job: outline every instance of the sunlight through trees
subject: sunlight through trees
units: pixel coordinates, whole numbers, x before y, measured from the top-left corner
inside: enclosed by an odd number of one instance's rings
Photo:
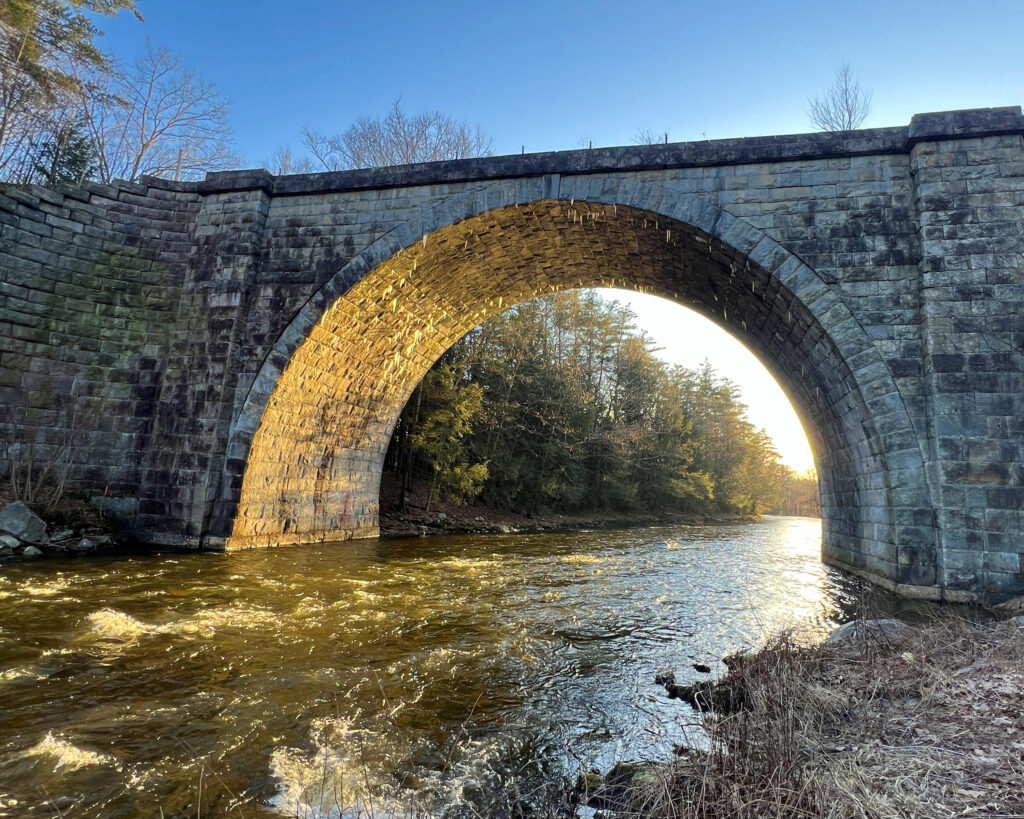
[[[782,463],[768,435],[748,422],[736,386],[716,373],[709,362],[694,370],[664,364],[650,340],[636,326],[633,312],[590,291],[572,291],[523,303],[479,326],[446,352],[421,384],[403,412],[392,437],[387,467],[401,475],[403,501],[414,477],[430,483],[430,502],[479,500],[494,507],[532,513],[603,509],[690,513],[733,512],[756,515],[768,511],[817,514],[817,480],[812,476],[799,476]]]

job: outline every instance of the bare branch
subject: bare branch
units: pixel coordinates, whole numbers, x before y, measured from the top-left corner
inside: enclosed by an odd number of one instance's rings
[[[274,175],[303,174],[316,172],[314,160],[307,156],[294,156],[290,146],[283,146],[278,148],[270,158],[263,163],[264,167]]]
[[[632,142],[638,145],[645,145],[666,144],[669,139],[668,131],[655,131],[649,128],[637,128],[633,137]]]
[[[232,134],[228,122],[229,104],[212,83],[204,80],[194,69],[183,67],[180,56],[150,46],[145,55],[126,71],[117,75],[106,93],[91,95],[86,103],[86,112],[93,138],[99,148],[102,159],[99,177],[106,182],[118,178],[133,181],[143,175],[183,179],[201,178],[205,172],[235,165],[238,161],[230,147]]]
[[[341,134],[330,136],[303,129],[304,145],[327,171],[357,168],[379,167],[490,155],[492,140],[478,129],[472,131],[467,125],[437,111],[430,111],[410,116],[402,110],[400,100],[396,100],[388,114],[383,119],[361,118]]]
[[[858,128],[870,113],[872,94],[862,89],[854,77],[848,64],[843,64],[836,72],[833,82],[823,94],[808,101],[808,116],[812,125],[820,131],[846,131]]]

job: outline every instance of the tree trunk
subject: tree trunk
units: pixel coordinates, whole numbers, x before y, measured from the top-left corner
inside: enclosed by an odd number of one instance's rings
[[[399,512],[404,514],[408,511],[407,500],[408,493],[411,491],[413,456],[410,439],[413,430],[418,423],[420,411],[422,390],[419,384],[414,393],[414,408],[411,422],[407,424],[403,438],[404,468],[400,477]]]

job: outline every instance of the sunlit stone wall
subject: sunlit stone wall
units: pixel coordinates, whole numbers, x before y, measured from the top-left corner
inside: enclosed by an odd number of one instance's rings
[[[855,384],[826,333],[788,288],[738,250],[681,221],[623,206],[544,199],[534,204],[499,208],[435,231],[378,266],[327,309],[277,380],[252,445],[231,543],[235,546],[360,535],[375,529],[381,465],[397,414],[428,367],[456,340],[495,312],[531,298],[568,287],[628,287],[664,296],[709,314],[745,336],[749,344],[766,354],[804,412],[809,428],[825,436],[816,448],[829,456],[821,463],[838,502],[861,481],[879,480],[885,466],[851,450],[850,438],[862,438],[870,419],[849,393]],[[858,541],[877,538],[873,528],[856,532]],[[884,510],[885,494],[874,499]]]
[[[101,196],[103,213],[60,211],[54,233],[34,244],[33,224],[47,225],[49,197],[13,190],[0,202],[1,262],[20,276],[0,289],[0,377],[18,399],[51,384],[79,333],[79,318],[42,344],[21,318],[61,308],[46,295],[46,279],[74,286],[69,266],[89,256],[86,225],[142,259],[143,271],[119,267],[155,288],[142,303],[122,298],[123,314],[102,306],[122,280],[92,280],[74,295],[84,314],[103,315],[104,353],[118,360],[117,373],[91,380],[114,384],[133,368],[151,408],[113,406],[101,423],[121,437],[83,446],[80,461],[118,468],[117,493],[136,505],[131,524],[146,539],[242,546],[370,534],[376,530],[378,482],[386,439],[406,397],[432,361],[466,330],[501,308],[556,288],[605,284],[656,292],[694,307],[728,328],[758,353],[788,391],[813,441],[821,474],[826,558],[891,586],[1010,591],[1020,588],[1024,493],[1020,462],[1022,402],[1022,117],[1018,108],[919,116],[906,128],[503,157],[380,170],[275,178],[261,171],[215,174],[199,185],[168,184],[61,194],[86,204]],[[57,423],[36,415],[35,428],[45,439]],[[78,476],[96,489],[103,469]],[[109,360],[82,355],[82,367]]]

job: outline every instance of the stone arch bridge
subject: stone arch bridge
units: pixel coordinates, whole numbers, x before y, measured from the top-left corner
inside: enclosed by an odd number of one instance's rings
[[[462,335],[496,311],[541,294],[569,287],[618,286],[659,294],[700,311],[745,341],[784,386],[810,435],[820,476],[825,560],[902,592],[934,597],[1019,594],[1024,586],[1024,365],[1024,118],[1019,107],[917,115],[908,127],[498,157],[373,170],[276,177],[262,171],[217,172],[198,184],[163,181],[61,188],[6,187],[0,196],[0,418],[8,460],[43,454],[61,463],[72,483],[97,492],[139,538],[150,542],[228,548],[376,535],[379,476],[390,432],[407,397],[435,359]]]

